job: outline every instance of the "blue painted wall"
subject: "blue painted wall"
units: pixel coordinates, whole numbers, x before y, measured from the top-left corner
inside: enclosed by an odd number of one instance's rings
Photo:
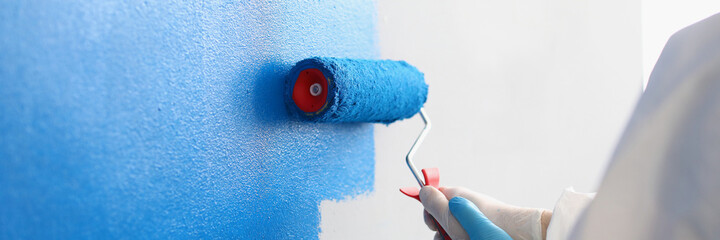
[[[12,0],[0,2],[0,239],[91,238],[317,238],[320,218],[318,206],[322,199],[336,199],[372,190],[374,163],[372,126],[368,124],[310,124],[289,119],[282,101],[282,78],[294,62],[313,55],[365,58],[378,57],[374,3],[367,1],[236,2],[214,1],[36,1]]]

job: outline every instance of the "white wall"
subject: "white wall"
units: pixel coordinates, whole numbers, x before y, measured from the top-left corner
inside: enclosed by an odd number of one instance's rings
[[[435,125],[417,155],[417,167],[440,167],[442,184],[448,186],[465,186],[517,205],[550,208],[565,187],[574,186],[581,191],[594,191],[601,177],[607,161],[642,88],[642,72],[640,0],[450,1],[405,0],[378,2],[379,38],[383,58],[404,59],[425,72],[431,90],[426,108]],[[337,202],[325,200],[321,205],[321,239],[429,239],[433,234],[423,225],[421,204],[400,194],[397,188],[416,184],[404,163],[404,155],[423,125],[418,117],[387,126],[376,124],[376,180],[375,191],[364,196]]]

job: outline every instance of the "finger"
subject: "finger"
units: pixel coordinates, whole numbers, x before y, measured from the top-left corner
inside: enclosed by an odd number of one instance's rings
[[[468,235],[457,221],[451,214],[448,207],[448,199],[437,189],[430,186],[425,186],[420,191],[420,199],[427,212],[436,220],[452,239],[468,239]]]
[[[436,232],[433,238],[435,240],[444,240],[440,233],[438,232]]]
[[[421,190],[419,196],[422,203],[426,211],[440,223],[442,227],[446,227],[448,222],[448,217],[449,210],[448,205],[448,201],[445,197],[440,191],[433,187],[429,186],[424,186]]]
[[[466,230],[470,227],[475,226],[487,224],[489,221],[485,215],[476,207],[474,203],[462,197],[453,197],[449,202],[449,209],[454,217],[457,219],[460,224],[464,226]]]
[[[427,225],[429,229],[433,231],[437,231],[437,229],[436,225],[433,221],[433,219],[431,215],[426,211],[423,211],[423,215],[425,224]]]
[[[467,198],[475,195],[479,195],[479,197],[484,197],[484,195],[473,191],[463,187],[442,187],[438,189],[449,199],[459,196],[467,199],[469,200],[471,199]]]
[[[484,216],[496,225],[507,232],[507,233],[515,237],[516,233],[514,225],[518,225],[515,221],[507,220],[509,217],[514,215],[509,212],[516,212],[517,207],[503,203],[489,196],[469,190],[463,187],[444,187],[439,189],[448,199],[452,199],[456,197],[461,197],[466,199],[473,203]]]
[[[455,197],[462,197],[470,201],[475,204],[478,209],[483,212],[488,213],[487,217],[492,220],[496,217],[493,210],[497,210],[501,208],[508,207],[512,207],[489,196],[479,193],[470,190],[463,187],[443,187],[439,189],[449,200]]]
[[[462,197],[454,197],[449,202],[449,208],[452,214],[463,227],[470,237],[472,239],[511,239],[507,233],[494,224],[470,201]]]

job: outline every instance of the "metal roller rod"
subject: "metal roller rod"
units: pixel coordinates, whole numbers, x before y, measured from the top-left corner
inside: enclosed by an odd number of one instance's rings
[[[416,168],[413,163],[413,157],[419,146],[423,141],[431,127],[431,123],[424,109],[425,108],[421,108],[419,113],[421,117],[425,124],[425,126],[422,131],[417,138],[410,149],[406,157],[406,162],[411,171],[421,188],[425,185]]]

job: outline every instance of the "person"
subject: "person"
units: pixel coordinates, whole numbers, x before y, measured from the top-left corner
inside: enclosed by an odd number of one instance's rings
[[[425,221],[432,230],[436,230],[430,218],[434,217],[453,239],[550,239],[720,239],[720,13],[678,31],[668,41],[651,75],[647,88],[641,97],[617,147],[596,195],[579,193],[567,188],[552,210],[527,208],[509,205],[488,196],[462,188],[444,188],[422,187],[420,197],[425,209]]]

